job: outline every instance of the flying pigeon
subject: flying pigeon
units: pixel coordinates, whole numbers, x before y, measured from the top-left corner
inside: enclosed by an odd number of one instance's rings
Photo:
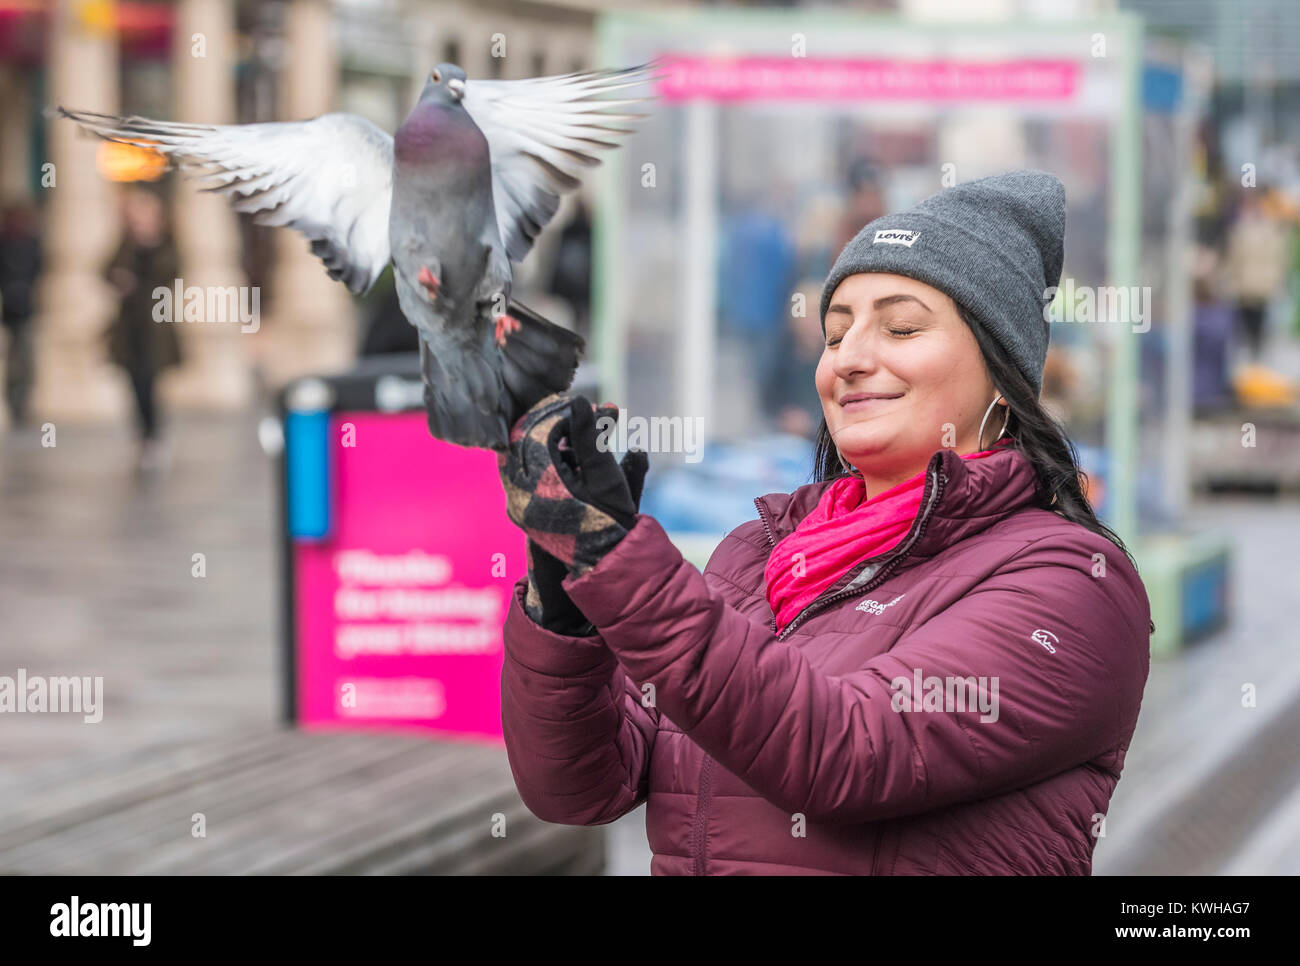
[[[259,224],[292,227],[306,236],[330,275],[358,294],[368,291],[391,260],[402,313],[418,332],[430,434],[457,445],[505,450],[510,428],[536,401],[570,386],[584,340],[511,299],[512,263],[522,260],[558,208],[562,194],[576,189],[583,169],[600,164],[596,151],[616,148],[632,130],[613,124],[646,116],[626,111],[627,106],[650,97],[611,99],[603,95],[648,80],[652,63],[619,70],[595,70],[521,80],[467,80],[461,67],[444,62],[431,71],[415,106],[393,137],[360,116],[332,112],[307,121],[222,125],[185,124],[57,108],[59,113],[104,139],[150,147],[176,160],[183,172],[205,180],[204,190],[219,192]]]

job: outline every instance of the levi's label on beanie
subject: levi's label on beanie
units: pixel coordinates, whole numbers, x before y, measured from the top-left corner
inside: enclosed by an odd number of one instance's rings
[[[920,232],[896,229],[877,230],[872,244],[900,244],[910,248],[919,236]]]

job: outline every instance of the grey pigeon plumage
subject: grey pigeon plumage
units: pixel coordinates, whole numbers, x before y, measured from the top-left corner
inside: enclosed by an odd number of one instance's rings
[[[570,386],[583,341],[511,299],[512,263],[521,260],[585,169],[600,163],[595,152],[615,148],[630,129],[612,124],[645,116],[626,112],[626,106],[649,98],[608,98],[607,94],[651,79],[652,63],[622,70],[599,70],[514,81],[468,80],[458,66],[443,63],[432,71],[415,106],[394,137],[359,116],[335,113],[305,121],[234,125],[181,124],[58,108],[58,112],[105,139],[154,147],[259,223],[293,228],[306,236],[331,275],[357,293],[367,292],[391,260],[402,312],[418,332],[429,427],[433,436],[463,446],[505,449],[510,425],[539,399]]]

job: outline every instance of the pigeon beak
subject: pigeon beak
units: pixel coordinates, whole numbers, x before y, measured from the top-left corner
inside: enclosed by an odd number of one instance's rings
[[[452,78],[447,81],[447,88],[453,95],[457,101],[463,100],[465,88],[465,82],[457,78]]]

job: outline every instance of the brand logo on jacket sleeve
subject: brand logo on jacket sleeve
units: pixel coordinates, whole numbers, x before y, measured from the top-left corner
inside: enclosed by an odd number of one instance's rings
[[[1049,653],[1056,653],[1056,647],[1053,645],[1060,644],[1059,639],[1056,635],[1049,631],[1041,629],[1036,629],[1030,637],[1034,642],[1042,645]]]

